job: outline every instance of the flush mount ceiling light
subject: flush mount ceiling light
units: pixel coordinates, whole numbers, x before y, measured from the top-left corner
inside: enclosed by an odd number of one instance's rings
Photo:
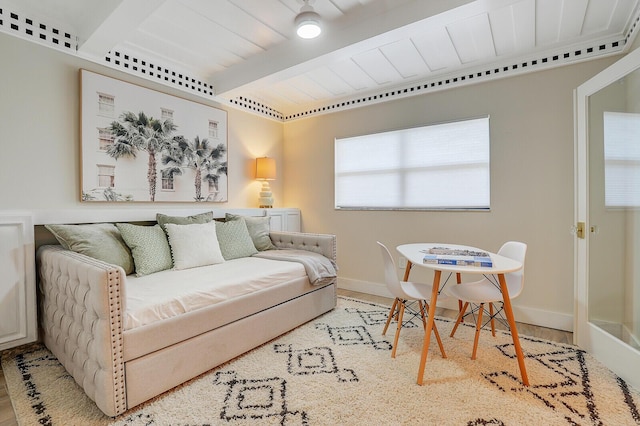
[[[321,34],[320,16],[310,4],[310,0],[304,0],[304,4],[301,8],[299,13],[295,19],[296,30],[299,37],[306,39],[311,39],[316,37]]]

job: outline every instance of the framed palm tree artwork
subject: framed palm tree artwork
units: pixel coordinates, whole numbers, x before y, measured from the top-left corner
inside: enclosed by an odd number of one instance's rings
[[[81,199],[88,202],[227,202],[227,112],[223,110],[156,91],[81,69],[81,146],[82,166]]]

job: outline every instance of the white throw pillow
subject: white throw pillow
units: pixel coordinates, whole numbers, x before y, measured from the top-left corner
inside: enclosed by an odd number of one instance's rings
[[[210,222],[202,224],[196,224],[180,225],[168,223],[165,226],[173,258],[174,269],[178,270],[220,263],[225,261],[222,255],[216,233],[216,226],[214,222]]]

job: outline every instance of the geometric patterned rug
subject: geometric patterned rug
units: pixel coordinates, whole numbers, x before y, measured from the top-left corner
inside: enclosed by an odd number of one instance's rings
[[[47,349],[37,344],[2,352],[2,367],[19,424],[88,425],[404,425],[640,425],[640,394],[588,354],[574,346],[520,335],[530,382],[530,387],[522,385],[510,334],[498,331],[495,338],[487,330],[481,334],[477,360],[470,360],[474,329],[470,323],[461,325],[454,338],[448,337],[453,321],[439,317],[435,319],[448,357],[442,358],[434,338],[430,348],[422,387],[415,383],[424,333],[420,320],[414,320],[403,327],[395,360],[390,355],[395,325],[391,326],[386,336],[380,335],[390,307],[339,297],[336,309],[115,418],[105,417],[76,384]]]

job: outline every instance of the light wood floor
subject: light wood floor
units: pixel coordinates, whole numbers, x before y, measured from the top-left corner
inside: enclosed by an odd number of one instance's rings
[[[0,426],[17,426],[18,424],[16,420],[10,399],[7,393],[6,384],[3,372],[0,367]]]
[[[530,325],[521,323],[517,323],[517,327],[520,334],[541,338],[562,343],[572,343],[572,333],[564,331]],[[1,368],[0,369],[0,426],[18,426],[10,400],[7,392],[5,379]],[[391,306],[393,299],[356,292],[339,289],[338,294],[343,296],[383,304]],[[436,314],[443,317],[456,318],[456,311],[442,308],[438,308]]]

